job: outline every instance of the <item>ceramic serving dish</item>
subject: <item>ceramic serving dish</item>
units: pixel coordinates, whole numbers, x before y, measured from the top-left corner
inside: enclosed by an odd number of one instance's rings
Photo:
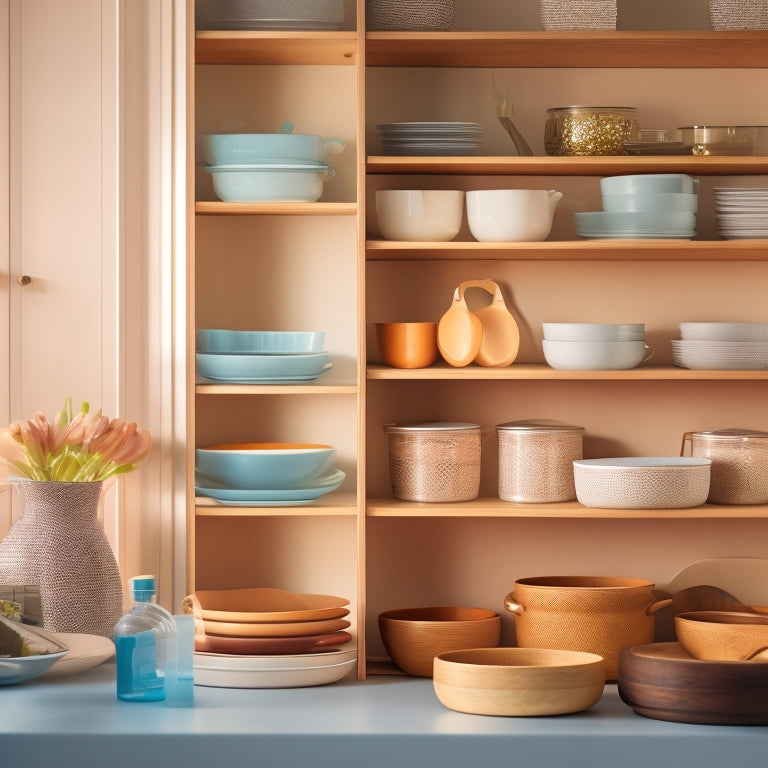
[[[344,149],[345,143],[343,139],[331,137],[327,138],[315,135],[288,133],[226,133],[200,135],[199,144],[203,159],[207,165],[276,164],[324,164],[327,148],[336,154]]]
[[[69,651],[64,650],[54,653],[20,657],[0,657],[0,685],[8,685],[22,683],[36,678],[42,675],[54,666],[59,660],[64,658]]]
[[[217,353],[213,354],[197,352],[195,356],[197,371],[200,375],[211,380],[238,383],[290,383],[315,380],[334,366],[329,360],[327,351],[302,354],[229,354]]]
[[[273,331],[210,329],[198,329],[196,333],[196,347],[198,352],[210,354],[259,355],[295,355],[319,353],[323,352],[325,331]]]
[[[206,171],[212,175],[214,192],[221,201],[239,203],[268,202],[314,202],[319,200],[323,193],[324,183],[334,178],[335,172],[325,165],[275,164],[206,165]]]

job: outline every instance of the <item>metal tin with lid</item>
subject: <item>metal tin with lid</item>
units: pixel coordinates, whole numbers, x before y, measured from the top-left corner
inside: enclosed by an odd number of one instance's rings
[[[506,501],[536,503],[551,503],[576,499],[573,469],[573,461],[583,458],[583,427],[546,419],[534,419],[509,422],[497,425],[499,449],[499,497]]]
[[[684,434],[683,453],[688,440],[692,456],[711,459],[710,489],[707,502],[732,505],[768,504],[768,432],[749,429],[728,428],[713,431],[692,432]]]
[[[425,502],[453,502],[474,500],[479,495],[481,459],[481,425],[467,422],[430,421],[408,424],[386,424],[383,429],[388,436],[391,480],[394,497],[402,500]]]

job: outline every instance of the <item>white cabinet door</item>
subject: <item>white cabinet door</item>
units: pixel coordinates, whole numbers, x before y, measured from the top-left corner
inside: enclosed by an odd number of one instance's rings
[[[118,241],[117,191],[118,153],[116,0],[1,0],[3,61],[7,61],[7,93],[1,104],[8,161],[6,173],[9,198],[0,215],[7,216],[7,250],[0,268],[4,283],[2,316],[8,319],[8,348],[0,348],[3,359],[0,415],[11,420],[29,417],[37,409],[52,416],[70,395],[76,404],[85,399],[114,415],[115,408],[118,312],[117,267]],[[8,497],[5,493],[5,513],[0,518],[0,536],[9,523]]]

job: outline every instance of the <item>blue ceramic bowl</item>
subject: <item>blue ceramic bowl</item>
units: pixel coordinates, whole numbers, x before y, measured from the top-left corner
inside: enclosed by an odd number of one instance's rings
[[[698,195],[694,193],[674,192],[658,192],[654,193],[602,194],[602,203],[604,211],[626,211],[630,212],[645,211],[679,211],[696,212],[698,203]]]
[[[300,354],[250,354],[196,353],[197,373],[211,380],[238,383],[285,383],[313,381],[334,366],[328,359],[328,352]]]
[[[336,449],[330,445],[309,443],[234,443],[209,446],[195,450],[197,483],[204,486],[206,480],[212,480],[232,489],[247,490],[291,490],[330,473],[335,467]]]
[[[40,676],[49,670],[56,662],[67,654],[69,650],[63,650],[59,652],[21,657],[6,657],[0,658],[0,685],[9,685],[22,683]]]
[[[343,139],[331,137],[327,138],[314,135],[286,133],[270,134],[209,134],[200,136],[199,145],[205,164],[212,165],[285,163],[309,163],[324,164],[326,149],[337,154],[344,149],[345,143]]]
[[[605,177],[600,180],[600,189],[602,194],[638,194],[668,192],[685,193],[697,193],[699,181],[686,174],[640,174]]]
[[[197,352],[215,354],[265,354],[276,355],[318,353],[323,351],[325,331],[257,331],[214,329],[198,329],[196,335]]]
[[[242,164],[238,165],[208,165],[205,170],[212,175],[214,192],[221,201],[246,203],[259,202],[316,202],[322,195],[324,182],[333,178],[335,172],[326,165],[296,164]]]

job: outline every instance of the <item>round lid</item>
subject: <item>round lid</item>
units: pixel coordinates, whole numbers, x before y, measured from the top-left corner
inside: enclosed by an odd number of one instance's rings
[[[549,108],[548,107],[547,112],[576,111],[622,111],[635,112],[637,107],[617,106],[598,106],[574,105],[559,107]]]
[[[748,429],[732,428],[726,428],[720,430],[696,432],[692,433],[697,437],[701,437],[707,439],[738,439],[761,438],[768,438],[768,433],[766,432]]]
[[[384,432],[401,432],[424,431],[444,431],[467,430],[479,429],[482,427],[478,424],[465,422],[435,421],[430,422],[421,422],[409,424],[388,424],[384,425]]]
[[[544,433],[567,432],[584,432],[584,427],[572,425],[557,421],[546,419],[532,419],[528,420],[513,421],[497,425],[497,429],[513,431],[524,433]]]

